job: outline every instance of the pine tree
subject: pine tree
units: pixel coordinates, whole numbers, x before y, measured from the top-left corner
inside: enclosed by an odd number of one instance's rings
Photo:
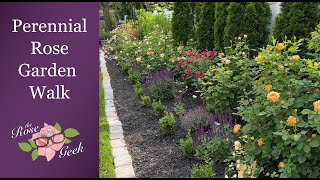
[[[230,45],[230,41],[234,39],[234,38],[244,34],[243,32],[245,31],[245,26],[244,15],[247,3],[243,2],[231,2],[229,6],[228,7],[228,13],[226,25],[224,32],[224,45],[225,47]]]
[[[217,2],[215,6],[215,16],[214,31],[215,49],[215,51],[222,51],[224,48],[224,29],[226,25],[226,20],[228,13],[227,9],[230,3],[226,2]]]
[[[284,35],[291,39],[295,36],[299,39],[302,38],[306,38],[310,37],[310,32],[312,32],[316,26],[320,21],[319,6],[319,2],[282,2],[280,12],[276,18],[275,23],[273,30],[273,34],[275,38],[276,38],[280,41],[284,41]]]
[[[193,32],[192,36],[195,42],[197,41],[196,31],[196,27],[198,26],[200,19],[201,14],[201,10],[202,4],[204,2],[193,2],[192,1],[191,6],[193,6],[193,7],[194,23]]]
[[[192,35],[193,26],[192,28],[193,20],[193,15],[191,12],[190,2],[174,2],[173,8],[172,23],[172,34],[176,45],[177,45],[181,44],[186,45],[190,35]]]
[[[215,13],[215,3],[211,2],[203,2],[203,4],[201,8],[201,14],[199,23],[197,25],[196,33],[197,45],[197,49],[202,50],[213,50],[214,46],[214,29],[215,17],[214,19]]]
[[[247,4],[244,18],[245,24],[244,33],[247,34],[248,39],[249,47],[252,48],[256,49],[264,47],[268,43],[269,29],[268,27],[270,23],[271,19],[271,15],[272,15],[269,3],[263,2],[251,2]]]

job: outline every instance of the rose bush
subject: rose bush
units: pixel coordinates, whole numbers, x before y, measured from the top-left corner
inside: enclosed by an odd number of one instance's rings
[[[251,50],[249,48],[244,37],[242,40],[236,41],[231,47],[226,49],[226,53],[219,53],[217,62],[210,65],[206,73],[206,77],[202,78],[197,82],[197,86],[201,93],[202,97],[210,111],[225,112],[233,112],[239,100],[244,97],[249,99],[246,95],[246,93],[250,92],[252,88],[254,80],[258,74],[257,67],[257,63],[253,60],[249,58]]]
[[[276,43],[274,39],[273,45],[269,45],[261,51],[256,59],[259,64],[258,72],[261,72],[258,79],[252,87],[252,91],[247,96],[252,97],[252,101],[242,98],[238,113],[246,123],[240,132],[254,139],[243,144],[243,149],[248,155],[245,159],[246,163],[256,160],[259,165],[264,167],[264,174],[274,174],[278,172],[280,177],[320,177],[320,166],[319,165],[320,159],[317,155],[320,151],[320,138],[314,134],[320,133],[320,115],[318,112],[320,93],[316,91],[320,84],[320,72],[308,66],[310,61],[314,64],[314,60],[299,58],[296,55],[301,44],[301,40],[293,41],[286,41],[282,43]]]

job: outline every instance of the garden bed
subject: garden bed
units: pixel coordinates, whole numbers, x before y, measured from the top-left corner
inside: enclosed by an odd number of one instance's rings
[[[142,104],[139,98],[135,93],[132,85],[128,82],[127,78],[128,77],[121,72],[113,55],[109,55],[106,59],[106,62],[111,80],[111,85],[114,91],[114,101],[118,116],[123,126],[125,140],[127,144],[130,155],[131,154],[136,177],[141,178],[149,177],[150,178],[170,178],[187,178],[191,177],[191,171],[193,164],[200,163],[202,162],[194,158],[189,158],[182,155],[179,143],[180,139],[185,137],[186,132],[184,132],[180,126],[180,118],[176,116],[177,121],[174,134],[170,136],[164,135],[159,125],[159,119],[155,114],[152,108]],[[181,101],[186,109],[186,111],[195,107],[204,106],[198,94],[189,89],[181,98]],[[217,177],[224,177],[224,167],[221,163],[214,166],[214,171]],[[172,112],[174,105],[174,99],[163,103],[167,107],[167,111]],[[193,94],[198,97],[194,99]]]

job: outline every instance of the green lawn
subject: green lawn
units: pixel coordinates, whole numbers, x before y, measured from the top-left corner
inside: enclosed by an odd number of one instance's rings
[[[115,175],[113,161],[110,142],[110,137],[109,127],[106,116],[105,111],[104,90],[102,84],[103,77],[101,71],[99,74],[99,97],[100,109],[99,128],[100,126],[99,133],[99,156],[100,160],[99,169],[99,177],[102,178],[115,178]]]

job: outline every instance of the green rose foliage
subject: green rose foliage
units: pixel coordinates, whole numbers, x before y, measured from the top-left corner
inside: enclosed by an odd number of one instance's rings
[[[197,87],[201,93],[201,95],[209,110],[213,112],[232,112],[234,107],[232,106],[237,106],[237,102],[244,97],[249,100],[249,98],[246,94],[252,90],[253,83],[258,73],[257,68],[257,63],[249,58],[251,50],[249,49],[244,36],[239,41],[235,42],[231,47],[227,48],[226,54],[220,53],[218,57],[219,60],[214,64],[210,66],[210,70],[208,70],[205,77],[200,79],[197,83]]]
[[[273,45],[269,45],[260,52],[256,60],[259,65],[255,71],[259,72],[258,78],[254,83],[250,92],[248,92],[248,96],[252,97],[251,102],[246,99],[242,99],[237,114],[241,116],[245,123],[241,131],[244,134],[250,137],[254,137],[253,141],[248,141],[243,147],[248,156],[246,159],[248,162],[256,160],[260,166],[264,167],[264,173],[272,174],[276,171],[280,172],[280,177],[301,177],[320,177],[319,154],[320,137],[315,135],[320,132],[320,114],[314,111],[314,103],[320,99],[320,93],[318,88],[320,87],[320,72],[318,69],[309,67],[309,63],[313,64],[313,60],[304,59],[296,56],[303,40],[301,39],[297,41],[284,41],[284,49],[281,50],[274,39]],[[273,98],[269,96],[274,92],[280,93]],[[260,147],[257,142],[261,138],[263,143]],[[284,162],[284,167],[279,167],[280,162]],[[265,85],[273,85],[268,87]]]

